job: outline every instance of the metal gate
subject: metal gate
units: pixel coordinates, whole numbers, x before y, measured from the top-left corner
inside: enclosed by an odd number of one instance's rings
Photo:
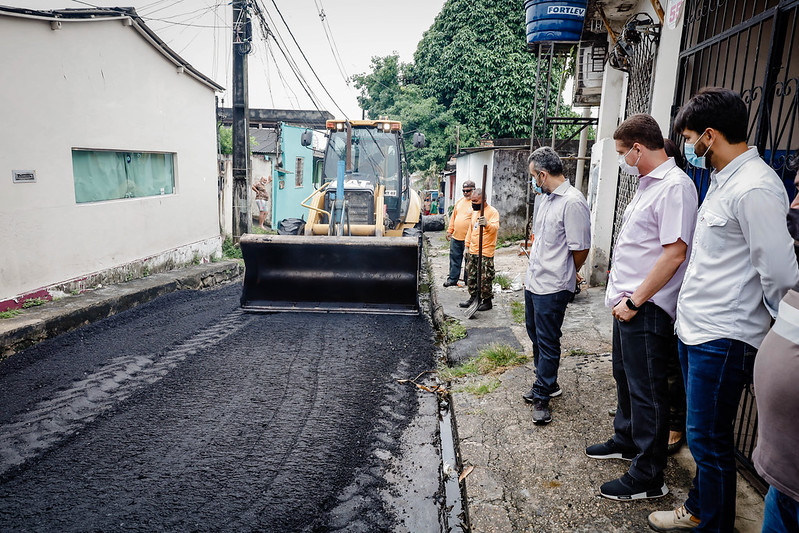
[[[637,113],[649,113],[651,105],[652,87],[654,79],[655,62],[660,33],[660,25],[655,23],[646,13],[638,13],[627,21],[619,40],[612,50],[609,62],[612,67],[628,73],[627,89],[625,107],[625,118]],[[620,170],[618,180],[611,247],[614,248],[625,210],[637,191],[639,181],[637,176],[632,176]]]
[[[799,163],[799,47],[796,28],[799,21],[799,0],[700,0],[687,2],[678,74],[678,80],[672,119],[681,105],[704,86],[722,86],[739,92],[749,108],[748,145],[757,147],[761,155],[781,177],[791,198],[795,193],[793,182]],[[736,453],[741,465],[750,473],[757,477],[751,460],[756,441],[757,423],[754,394],[751,387],[747,387],[742,399],[736,424]],[[691,169],[689,173],[697,185],[701,203],[709,187],[709,170]]]

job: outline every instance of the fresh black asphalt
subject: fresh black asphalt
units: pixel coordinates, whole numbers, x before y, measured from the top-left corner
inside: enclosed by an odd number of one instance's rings
[[[415,389],[396,381],[435,368],[432,332],[424,317],[318,314],[246,314],[239,311],[240,284],[232,283],[218,289],[174,292],[139,307],[51,339],[0,362],[0,531],[394,531],[397,521],[378,494],[385,484],[380,457],[397,454],[401,433],[419,409]]]

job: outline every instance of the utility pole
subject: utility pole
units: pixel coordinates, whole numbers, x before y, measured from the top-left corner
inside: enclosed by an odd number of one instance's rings
[[[252,221],[250,214],[250,178],[251,174],[250,161],[248,89],[248,70],[247,55],[251,50],[251,25],[246,0],[232,0],[233,14],[232,42],[233,50],[233,94],[232,113],[233,117],[232,132],[233,219],[232,228],[234,243],[238,243],[243,234],[250,232]]]

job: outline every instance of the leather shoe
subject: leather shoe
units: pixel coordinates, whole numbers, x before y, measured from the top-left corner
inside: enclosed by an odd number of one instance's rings
[[[445,287],[449,287],[457,285],[457,282],[451,282],[448,280],[443,283],[444,288]]]
[[[477,309],[479,311],[484,311],[491,310],[493,306],[492,303],[492,299],[488,298],[490,299],[483,300]]]
[[[463,308],[467,308],[471,306],[474,302],[476,298],[476,296],[472,296],[469,300],[465,302],[459,303],[459,307]]]

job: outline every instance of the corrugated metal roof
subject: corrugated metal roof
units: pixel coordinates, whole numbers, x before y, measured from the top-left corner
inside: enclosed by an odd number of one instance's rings
[[[277,154],[277,130],[269,128],[268,129],[250,128],[250,136],[255,139],[257,145],[250,146],[252,153],[265,154]]]

